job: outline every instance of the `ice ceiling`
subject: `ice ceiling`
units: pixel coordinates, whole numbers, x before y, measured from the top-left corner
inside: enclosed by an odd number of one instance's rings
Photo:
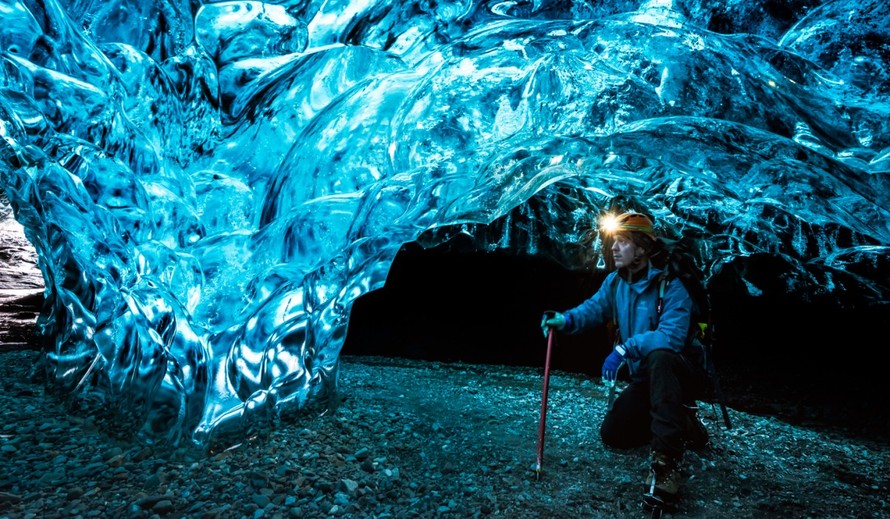
[[[773,1],[404,1],[217,2],[88,0],[0,1],[0,184],[39,255],[47,302],[38,321],[51,381],[65,393],[96,396],[121,417],[118,424],[148,441],[205,445],[223,434],[320,407],[337,391],[339,356],[355,298],[382,286],[399,247],[418,238],[432,246],[458,231],[477,238],[479,249],[507,249],[571,264],[594,215],[617,203],[651,212],[666,234],[700,236],[711,270],[729,265],[745,274],[745,259],[766,254],[781,261],[786,289],[802,298],[853,291],[865,302],[887,302],[890,188],[890,4],[882,0],[781,2]],[[756,295],[757,281],[747,278],[747,289]]]

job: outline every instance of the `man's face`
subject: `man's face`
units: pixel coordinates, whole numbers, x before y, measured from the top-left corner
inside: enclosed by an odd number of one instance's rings
[[[612,247],[613,258],[616,268],[630,267],[635,258],[643,255],[643,250],[625,236],[616,234]],[[638,266],[641,266],[645,263],[642,263]]]

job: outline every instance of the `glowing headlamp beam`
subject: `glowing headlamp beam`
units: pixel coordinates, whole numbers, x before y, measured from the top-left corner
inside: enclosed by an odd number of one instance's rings
[[[616,215],[610,213],[606,213],[600,218],[599,223],[600,230],[607,235],[611,235],[619,230],[620,224]]]

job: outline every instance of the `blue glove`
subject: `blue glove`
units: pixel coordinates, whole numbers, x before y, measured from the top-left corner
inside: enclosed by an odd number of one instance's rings
[[[566,317],[562,314],[558,312],[545,312],[542,318],[541,326],[544,336],[547,337],[549,329],[551,327],[557,330],[562,330],[566,325]]]
[[[626,351],[623,345],[618,345],[606,358],[602,367],[602,379],[611,383],[617,379],[617,373],[619,369],[624,361],[624,355]]]

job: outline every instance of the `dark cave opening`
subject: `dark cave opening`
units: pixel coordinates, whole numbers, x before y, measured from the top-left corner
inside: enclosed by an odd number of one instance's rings
[[[413,242],[402,247],[391,266],[385,287],[359,297],[353,306],[343,354],[388,356],[422,360],[520,366],[544,366],[547,342],[540,328],[541,315],[546,310],[564,310],[592,294],[601,281],[602,274],[569,270],[550,260],[511,254],[507,252],[482,252],[456,249],[452,244],[426,249]],[[572,372],[597,373],[609,347],[604,330],[601,334],[591,333],[580,336],[559,336],[551,360],[552,368]]]
[[[403,357],[414,359],[530,366],[543,365],[547,342],[538,326],[544,310],[565,310],[582,302],[596,290],[606,273],[592,270],[571,270],[545,258],[518,255],[503,251],[483,252],[448,244],[426,249],[412,242],[403,246],[393,261],[385,287],[359,297],[353,308],[343,354]],[[718,341],[715,356],[722,364],[765,373],[780,372],[786,375],[840,376],[835,356],[854,345],[864,349],[874,342],[868,338],[888,323],[888,311],[883,308],[844,309],[828,303],[803,303],[781,293],[765,293],[755,297],[747,294],[731,272],[714,278],[710,286],[714,321]],[[555,369],[596,374],[610,347],[606,329],[574,336],[559,334],[552,361]]]

